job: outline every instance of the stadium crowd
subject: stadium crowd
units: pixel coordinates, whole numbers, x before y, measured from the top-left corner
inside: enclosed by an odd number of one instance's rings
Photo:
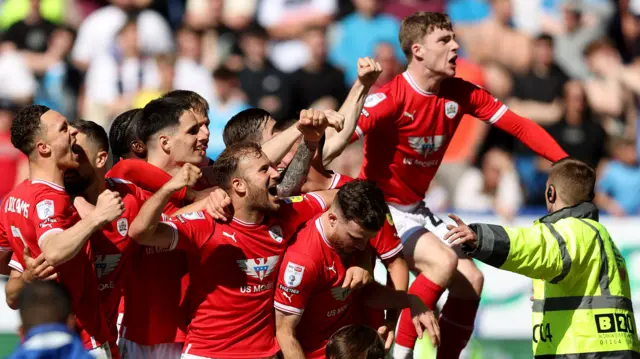
[[[356,75],[352,65],[358,57],[373,56],[385,69],[377,84],[381,86],[402,70],[406,61],[400,49],[397,35],[401,18],[415,11],[445,11],[451,16],[460,43],[458,76],[483,86],[512,109],[544,126],[569,154],[599,167],[598,204],[606,211],[616,216],[635,215],[640,209],[640,173],[637,163],[637,96],[640,91],[640,78],[636,62],[640,32],[640,2],[636,0],[309,0],[292,2],[283,0],[114,0],[109,3],[97,0],[5,0],[0,3],[1,46],[0,51],[0,79],[5,86],[0,89],[3,145],[9,147],[7,133],[15,107],[32,102],[49,106],[71,119],[86,117],[108,128],[114,117],[125,110],[138,107],[170,89],[187,89],[199,93],[210,103],[211,137],[207,154],[214,159],[224,147],[221,130],[232,115],[248,107],[260,107],[272,113],[277,120],[289,118],[302,108],[338,109]],[[523,207],[539,206],[549,164],[513,139],[476,121],[464,119],[426,199],[433,210],[494,211],[509,219]],[[25,176],[22,157],[8,147],[2,154],[3,172],[8,175],[2,182],[0,194],[5,194]],[[353,145],[332,168],[355,177],[360,166],[361,146]],[[480,199],[471,203],[463,200],[472,195]]]
[[[471,211],[495,211],[509,220],[525,205],[545,204],[550,213],[591,202],[616,215],[636,214],[640,205],[636,146],[636,89],[640,89],[633,56],[637,2],[584,1],[556,2],[507,1],[391,2],[356,0],[352,2],[283,0],[144,3],[116,0],[109,5],[9,0],[2,4],[7,23],[1,46],[2,111],[8,180],[0,218],[0,245],[11,275],[5,291],[9,307],[22,308],[24,287],[35,279],[56,279],[67,288],[82,343],[95,357],[156,358],[325,358],[334,334],[347,325],[364,324],[378,330],[388,350],[395,338],[394,358],[411,358],[416,339],[427,331],[441,358],[457,358],[471,336],[484,278],[468,255],[473,250],[449,247],[466,225],[453,215],[457,228],[431,213],[448,207]],[[587,183],[585,194],[567,202],[562,185],[550,183],[546,173],[598,165],[600,182],[594,200]],[[372,281],[370,273],[377,257],[390,273],[386,287]],[[603,349],[637,355],[638,342],[629,335],[629,342]],[[45,333],[26,332],[24,349],[37,347]],[[620,16],[621,40],[606,38],[617,12]],[[439,317],[434,314],[437,301],[446,289],[450,293]],[[446,10],[450,16],[415,10]],[[409,289],[409,269],[417,276]],[[519,20],[518,6],[528,14]]]

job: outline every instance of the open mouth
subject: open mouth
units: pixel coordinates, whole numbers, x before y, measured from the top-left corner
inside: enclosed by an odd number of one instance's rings
[[[277,186],[278,185],[274,183],[268,187],[268,193],[272,196],[277,197],[278,193]]]
[[[455,56],[448,61],[450,64],[455,65],[456,65],[456,61],[458,57],[457,55]]]

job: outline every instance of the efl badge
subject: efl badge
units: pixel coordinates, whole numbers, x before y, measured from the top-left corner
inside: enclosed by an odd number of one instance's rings
[[[187,220],[192,220],[205,219],[204,213],[200,211],[196,212],[191,212],[182,214],[182,217]]]
[[[445,114],[449,119],[453,119],[457,114],[458,112],[459,106],[456,102],[452,101],[449,101],[445,103]]]
[[[117,222],[117,229],[120,235],[124,237],[127,235],[128,229],[128,220],[125,218],[120,218]]]
[[[292,288],[296,287],[300,284],[302,280],[305,267],[292,262],[288,262],[284,275],[284,280],[287,287]]]
[[[365,99],[364,107],[370,108],[375,106],[381,102],[386,99],[386,95],[383,93],[375,93],[367,96],[366,101]]]
[[[51,200],[44,200],[40,202],[36,205],[36,206],[38,217],[42,220],[44,220],[53,216],[54,214],[54,202]]]

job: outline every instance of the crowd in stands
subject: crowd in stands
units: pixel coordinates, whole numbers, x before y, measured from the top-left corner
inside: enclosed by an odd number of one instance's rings
[[[0,197],[27,176],[26,160],[9,142],[9,127],[18,108],[31,102],[46,105],[71,119],[86,118],[108,128],[114,117],[128,109],[140,107],[171,89],[186,89],[200,93],[210,104],[211,136],[207,155],[215,160],[224,147],[221,130],[233,114],[250,107],[264,108],[280,120],[291,119],[301,108],[335,109],[344,101],[348,87],[356,79],[356,58],[372,55],[384,68],[378,82],[380,86],[402,71],[406,62],[398,41],[400,19],[417,11],[444,11],[451,17],[461,49],[456,75],[484,87],[518,114],[541,124],[570,155],[598,167],[597,204],[607,213],[617,216],[640,215],[640,168],[638,164],[638,110],[640,85],[640,0],[183,0],[0,0],[0,174]],[[464,118],[427,197],[427,205],[435,211],[450,209],[472,212],[494,212],[509,220],[526,207],[540,206],[550,163],[534,155],[514,138],[472,118]],[[362,145],[355,142],[333,166],[337,171],[357,177],[362,156]]]

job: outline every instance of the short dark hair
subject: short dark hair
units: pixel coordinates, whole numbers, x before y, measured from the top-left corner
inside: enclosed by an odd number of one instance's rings
[[[69,293],[65,287],[55,281],[35,281],[25,285],[18,297],[19,309],[22,324],[25,332],[36,326],[41,324],[66,323],[71,313],[71,301]]]
[[[589,202],[593,200],[595,195],[596,172],[591,166],[584,162],[576,159],[567,157],[558,161],[552,165],[548,180],[549,184],[554,186],[558,197],[568,206],[573,206],[583,202]]]
[[[265,28],[254,22],[244,31],[242,32],[241,37],[256,37],[262,39],[268,39],[269,37],[267,30]]]
[[[192,110],[203,116],[207,117],[209,110],[209,105],[207,101],[202,96],[197,93],[193,91],[185,90],[175,90],[168,92],[161,97],[166,98],[171,98],[180,99],[185,101],[189,103]]]
[[[78,119],[71,125],[81,133],[85,134],[89,139],[97,145],[99,150],[109,152],[109,139],[105,129],[103,127],[92,121]]]
[[[251,108],[242,111],[233,116],[226,124],[223,133],[223,141],[227,147],[240,142],[261,142],[262,130],[268,119],[273,117],[268,111],[258,108]]]
[[[50,110],[48,107],[40,105],[28,105],[21,109],[12,123],[10,131],[11,135],[11,141],[13,146],[28,156],[34,151],[36,143],[36,138],[40,135],[43,128],[41,121],[41,117],[48,111]]]
[[[113,120],[109,133],[109,139],[112,155],[116,158],[124,158],[131,150],[131,146],[132,142],[139,139],[138,132],[142,109],[132,109],[122,113]]]
[[[285,119],[277,121],[274,126],[273,129],[273,133],[278,132],[278,133],[282,132],[286,130],[295,124],[299,120],[293,117],[290,117]]]
[[[373,182],[366,180],[356,180],[346,184],[338,190],[336,201],[340,210],[347,221],[351,220],[357,223],[364,228],[371,231],[377,231],[381,229],[385,221],[388,210],[383,193]]]
[[[233,80],[238,78],[239,77],[239,73],[238,72],[233,70],[227,66],[226,65],[222,65],[217,68],[217,69],[213,71],[212,76],[214,79],[227,80]]]
[[[554,40],[552,36],[546,33],[541,33],[534,39],[537,41],[542,41],[547,42],[548,45],[552,47],[554,43]]]
[[[191,105],[183,99],[171,97],[163,97],[149,102],[142,110],[142,115],[139,130],[140,138],[146,145],[152,136],[167,128],[179,125],[179,119],[183,114],[191,109]]]
[[[241,160],[244,156],[251,155],[255,155],[258,159],[262,154],[262,148],[257,142],[239,142],[228,147],[223,151],[214,163],[212,167],[212,171],[215,175],[215,182],[223,189],[228,190],[231,186],[231,180],[235,175]]]
[[[365,325],[349,325],[339,329],[332,335],[327,343],[325,350],[325,357],[328,359],[378,359],[385,358],[385,347],[384,343],[376,331],[376,330]]]

